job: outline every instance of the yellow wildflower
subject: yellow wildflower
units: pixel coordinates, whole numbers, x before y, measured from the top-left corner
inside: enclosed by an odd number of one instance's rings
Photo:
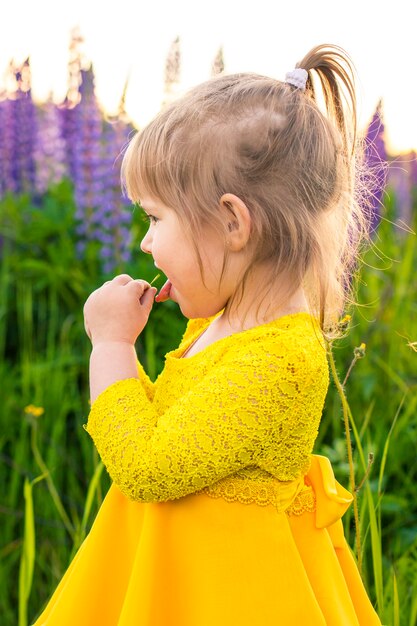
[[[351,320],[352,319],[350,315],[346,314],[338,323],[338,327],[341,332],[344,332],[348,327]]]
[[[355,348],[354,351],[354,355],[357,359],[365,357],[366,351],[366,345],[365,343],[361,343],[360,346]]]
[[[44,414],[44,408],[40,407],[30,404],[24,408],[24,412],[28,415],[31,415],[35,417],[39,417]]]

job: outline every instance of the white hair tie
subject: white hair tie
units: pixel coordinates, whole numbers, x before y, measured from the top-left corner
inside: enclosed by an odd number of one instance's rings
[[[306,83],[308,78],[308,73],[305,69],[297,68],[285,74],[285,82],[290,84],[299,89],[305,91],[306,87]]]

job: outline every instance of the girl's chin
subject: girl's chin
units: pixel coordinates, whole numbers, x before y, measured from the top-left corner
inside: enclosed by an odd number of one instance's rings
[[[204,319],[212,317],[216,315],[225,308],[226,303],[210,301],[209,296],[205,302],[201,296],[199,302],[193,299],[192,295],[185,295],[177,290],[174,285],[170,284],[169,299],[176,303],[179,307],[183,315],[188,319]]]
[[[180,298],[177,300],[171,297],[178,305],[183,315],[188,319],[204,319],[212,317],[218,314],[225,307],[219,306],[220,307],[198,306],[194,305],[190,302],[185,302]]]

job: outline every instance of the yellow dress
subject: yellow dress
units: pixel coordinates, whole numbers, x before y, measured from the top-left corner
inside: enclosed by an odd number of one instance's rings
[[[35,626],[279,626],[380,626],[344,537],[341,518],[353,498],[335,479],[328,458],[311,455],[328,386],[328,370],[324,345],[317,322],[302,312],[219,340],[188,359],[180,357],[208,325],[209,320],[191,320],[179,348],[167,355],[165,369],[153,384],[139,365],[139,378],[116,382],[103,392],[93,404],[86,429],[92,437],[113,482],[90,531]]]

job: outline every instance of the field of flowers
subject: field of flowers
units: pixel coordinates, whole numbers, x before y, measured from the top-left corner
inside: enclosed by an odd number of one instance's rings
[[[12,70],[9,92],[0,96],[0,476],[1,484],[0,601],[1,623],[5,626],[32,624],[85,536],[110,484],[91,441],[82,427],[88,413],[88,370],[89,342],[83,329],[82,306],[89,292],[119,271],[152,280],[156,269],[146,255],[139,254],[139,243],[146,225],[121,195],[119,181],[120,154],[133,130],[122,108],[115,119],[106,119],[95,98],[93,73],[74,64],[68,97],[60,107],[50,102],[36,106],[31,97],[29,63]],[[373,210],[374,245],[366,254],[358,289],[358,305],[344,322],[351,327],[346,337],[332,346],[336,374],[326,404],[316,451],[330,457],[339,480],[348,488],[350,477],[343,416],[350,421],[361,541],[358,554],[353,509],[344,518],[346,534],[358,560],[369,594],[385,625],[413,626],[417,625],[417,366],[417,250],[415,233],[417,225],[417,161],[411,159],[395,160],[385,154],[381,108],[377,109],[366,136],[368,163],[389,162],[388,179],[377,177]],[[177,344],[186,324],[173,302],[156,306],[137,349],[151,377],[155,378],[163,366],[163,355]]]

